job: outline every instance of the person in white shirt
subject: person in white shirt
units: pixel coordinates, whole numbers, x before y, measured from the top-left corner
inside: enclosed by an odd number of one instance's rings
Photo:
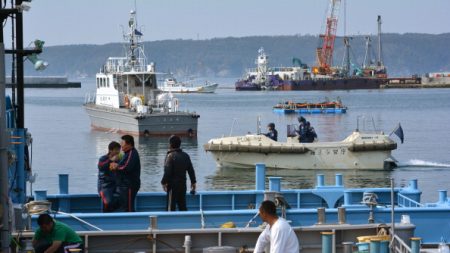
[[[268,224],[264,230],[260,235],[255,246],[254,253],[261,253],[265,252],[265,248],[270,244],[270,253],[299,253],[299,244],[298,239],[295,233],[292,228],[285,219],[279,217],[277,216],[275,203],[269,200],[266,200],[261,203],[259,210],[259,214],[262,220]]]

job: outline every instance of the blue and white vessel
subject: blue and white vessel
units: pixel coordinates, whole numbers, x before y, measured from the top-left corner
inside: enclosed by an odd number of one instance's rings
[[[298,102],[288,101],[279,103],[273,107],[273,111],[277,113],[282,113],[287,114],[291,113],[308,114],[341,114],[347,112],[347,107],[343,105],[341,101],[327,101],[318,103]]]

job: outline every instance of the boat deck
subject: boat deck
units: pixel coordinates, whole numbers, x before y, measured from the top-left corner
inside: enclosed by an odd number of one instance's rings
[[[417,226],[416,234],[421,237],[424,243],[439,243],[441,235],[450,234],[450,227],[441,225],[442,219],[446,219],[450,212],[450,205],[446,195],[439,191],[439,201],[435,203],[421,204],[420,199],[421,192],[417,187],[417,180],[411,180],[408,187],[396,188],[392,193],[390,188],[361,188],[353,189],[345,188],[342,184],[342,175],[336,175],[336,185],[324,185],[324,175],[319,175],[317,179],[317,185],[314,189],[291,190],[281,190],[281,177],[269,177],[269,189],[265,191],[263,176],[256,174],[256,190],[240,191],[209,191],[187,196],[188,212],[165,212],[165,193],[161,192],[138,194],[136,204],[137,212],[129,213],[101,213],[101,201],[97,194],[68,194],[67,180],[60,180],[66,184],[60,185],[61,194],[47,195],[45,191],[36,191],[35,200],[40,201],[47,200],[52,203],[51,209],[57,219],[69,225],[77,231],[114,230],[147,230],[157,219],[157,228],[164,230],[197,229],[217,229],[223,224],[231,221],[239,228],[254,227],[262,222],[257,215],[257,204],[266,198],[274,200],[281,204],[282,214],[284,205],[287,219],[291,220],[291,226],[314,226],[318,221],[318,209],[322,209],[323,214],[322,223],[327,224],[347,223],[352,224],[365,224],[372,220],[377,223],[390,223],[392,208],[390,204],[391,193],[394,195],[395,212],[394,219],[398,222],[406,215],[410,217],[410,221]],[[36,228],[37,215],[32,215],[32,226]],[[367,197],[375,197],[377,202],[367,201]],[[428,227],[437,228],[432,230]]]
[[[85,245],[85,252],[93,253],[112,252],[120,251],[121,252],[205,252],[204,249],[212,247],[223,247],[228,246],[227,249],[241,250],[238,252],[252,252],[262,228],[220,228],[162,230],[151,227],[147,229],[140,230],[90,231],[81,231],[77,233],[84,239]],[[323,247],[322,232],[330,232],[331,237],[327,246],[333,247],[335,253],[343,253],[343,242],[357,242],[357,237],[362,236],[376,236],[380,228],[386,224],[375,224],[363,224],[359,225],[341,224],[333,224],[306,226],[298,226],[293,228],[299,239],[301,251],[303,253],[321,253]],[[411,237],[414,237],[414,230],[415,226],[412,224],[395,224],[396,235],[408,244]],[[29,232],[21,233],[22,239],[31,238],[33,233]],[[227,251],[216,251],[219,252],[229,252]]]

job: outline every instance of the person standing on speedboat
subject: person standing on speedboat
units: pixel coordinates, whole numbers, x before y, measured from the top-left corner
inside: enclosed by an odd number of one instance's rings
[[[195,194],[196,186],[196,178],[194,169],[189,155],[180,149],[181,141],[180,137],[173,135],[169,138],[169,150],[166,155],[164,167],[164,174],[161,183],[164,190],[167,194],[167,211],[175,211],[177,205],[179,211],[187,211],[186,202],[186,193],[187,189],[186,182],[186,173],[188,173],[191,183],[191,194]]]
[[[317,141],[317,137],[318,137],[316,132],[315,131],[314,126],[313,128],[308,120],[306,123],[306,132],[305,136],[306,138],[305,142],[310,143]]]
[[[277,141],[278,132],[277,131],[275,128],[275,124],[273,123],[269,123],[267,127],[268,127],[268,132],[269,133],[263,134],[267,137],[275,141]]]
[[[122,140],[121,144],[122,150],[124,154],[123,158],[117,163],[112,163],[110,168],[117,171],[117,189],[119,197],[119,211],[134,212],[135,210],[134,203],[135,205],[135,198],[140,188],[141,183],[140,178],[141,169],[140,162],[139,154],[134,145],[134,138],[130,135],[125,135],[121,137]]]
[[[298,118],[299,124],[300,122],[299,129],[296,131],[299,136],[299,142],[302,143],[311,143],[315,141],[317,141],[317,133],[316,133],[314,128],[311,126],[310,122],[306,120],[303,116],[301,116]]]
[[[306,120],[303,116],[300,116],[298,119],[299,123],[299,127],[297,131],[296,131],[299,136],[299,142],[302,143],[306,143],[307,141],[307,124],[308,122]]]

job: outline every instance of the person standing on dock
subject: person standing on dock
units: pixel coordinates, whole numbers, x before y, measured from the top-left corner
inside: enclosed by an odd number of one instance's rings
[[[119,211],[134,212],[135,210],[135,199],[138,191],[139,191],[141,182],[140,179],[141,169],[140,160],[138,152],[135,148],[134,143],[134,138],[130,135],[125,135],[120,138],[122,139],[121,144],[122,150],[124,154],[123,158],[117,163],[111,163],[111,170],[117,170],[117,190],[119,198]]]
[[[54,253],[56,252],[67,253],[71,251],[68,249],[80,249],[76,252],[82,252],[83,248],[83,244],[82,240],[76,233],[76,232],[67,225],[61,222],[54,220],[50,215],[45,213],[40,215],[37,221],[39,228],[35,232],[32,243],[35,253]]]
[[[266,200],[261,203],[259,210],[259,214],[262,220],[268,224],[258,238],[254,251],[254,253],[261,253],[265,252],[265,248],[270,245],[270,253],[299,253],[299,244],[298,239],[295,233],[292,228],[284,218],[278,217],[276,212],[276,208],[275,203],[269,200]]]
[[[108,146],[108,153],[100,157],[98,163],[98,192],[102,200],[102,212],[112,212],[116,208],[114,198],[115,193],[117,188],[116,181],[116,171],[111,169],[111,164],[119,161],[121,147],[119,143],[115,141],[111,141]]]
[[[169,149],[165,158],[164,173],[161,183],[164,190],[167,194],[167,211],[175,211],[177,205],[179,211],[187,211],[186,202],[186,193],[187,189],[186,182],[187,181],[186,172],[188,173],[191,184],[191,194],[195,194],[196,186],[196,178],[194,169],[189,155],[180,149],[181,143],[181,138],[173,134],[169,139]]]

